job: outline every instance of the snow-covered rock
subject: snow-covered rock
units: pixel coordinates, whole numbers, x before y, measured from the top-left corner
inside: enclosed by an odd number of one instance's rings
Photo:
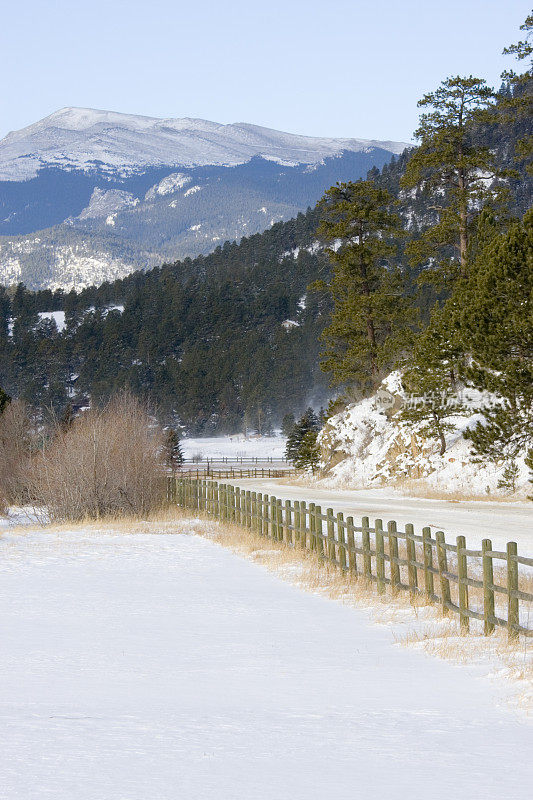
[[[163,196],[178,191],[192,181],[191,177],[183,173],[178,172],[176,173],[172,173],[164,178],[157,184],[151,187],[145,194],[145,199],[149,201],[156,199],[157,196]]]
[[[389,485],[402,485],[416,489],[417,485],[429,488],[439,493],[462,496],[499,496],[507,493],[497,486],[507,462],[503,459],[499,464],[478,464],[469,441],[462,435],[484,418],[475,410],[483,405],[484,395],[474,390],[465,390],[461,397],[465,413],[446,419],[455,429],[446,433],[446,452],[440,456],[438,442],[424,434],[425,422],[409,423],[401,419],[399,413],[406,399],[402,386],[400,372],[390,373],[374,396],[349,405],[341,412],[329,418],[318,438],[322,453],[322,482],[329,486],[361,488]],[[531,492],[530,473],[524,462],[524,453],[517,461],[519,473],[516,483],[517,495],[524,496]]]
[[[103,190],[99,188],[94,188],[89,204],[79,215],[79,219],[101,218],[106,217],[106,224],[114,224],[114,217],[117,212],[125,208],[135,207],[140,201],[129,192],[115,189],[107,190]],[[113,215],[113,222],[108,221],[110,215]]]

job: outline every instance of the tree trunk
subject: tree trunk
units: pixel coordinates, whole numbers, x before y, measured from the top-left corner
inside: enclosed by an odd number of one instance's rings
[[[446,450],[446,442],[444,434],[441,427],[439,418],[435,411],[432,411],[432,414],[435,426],[440,442],[440,446],[439,455],[443,456]]]

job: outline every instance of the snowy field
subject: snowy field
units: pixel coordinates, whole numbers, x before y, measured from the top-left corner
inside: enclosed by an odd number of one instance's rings
[[[256,458],[263,459],[270,458],[279,459],[284,456],[286,439],[280,435],[269,437],[246,437],[242,434],[237,434],[233,436],[197,438],[184,438],[181,442],[183,454],[187,459],[201,453],[203,459],[233,458]]]
[[[79,531],[25,531],[4,528],[0,537],[0,675],[0,796],[8,800],[305,800],[369,798],[518,799],[531,797],[533,727],[526,717],[509,711],[496,682],[483,678],[476,667],[455,666],[394,643],[390,628],[371,624],[369,614],[305,592],[194,533],[200,523],[188,523],[189,535]]]

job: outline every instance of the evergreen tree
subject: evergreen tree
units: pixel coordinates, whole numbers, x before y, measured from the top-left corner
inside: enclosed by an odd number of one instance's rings
[[[320,458],[320,450],[317,444],[317,430],[308,430],[304,435],[299,445],[297,453],[294,462],[296,469],[303,470],[310,470],[314,473],[318,466]]]
[[[173,472],[183,463],[184,459],[178,433],[174,428],[169,428],[166,434],[164,444],[164,460],[165,466]]]
[[[302,416],[300,420],[295,424],[287,439],[285,455],[288,460],[295,463],[303,440],[308,432],[313,431],[316,435],[320,429],[320,423],[317,416],[310,406]]]
[[[512,90],[512,94],[502,94],[500,105],[500,115],[504,122],[511,121],[517,116],[526,120],[531,120],[533,100],[533,46],[530,41],[533,30],[533,14],[529,14],[520,29],[526,32],[526,38],[504,49],[503,53],[507,55],[514,55],[519,62],[529,59],[529,67],[523,74],[518,74],[513,70],[506,70],[501,77]],[[516,143],[517,159],[526,160],[528,173],[533,174],[533,135],[527,134]]]
[[[468,435],[478,453],[496,462],[504,456],[510,459],[533,444],[533,210],[525,214],[524,221],[514,223],[507,233],[497,237],[485,247],[476,260],[469,279],[462,288],[462,300],[457,317],[465,350],[469,355],[469,365],[465,372],[467,379],[478,388],[492,393],[498,398],[496,402],[482,409],[486,421],[477,425]]]
[[[2,414],[5,408],[11,401],[11,397],[0,387],[0,414]]]
[[[430,109],[421,115],[419,127],[414,133],[421,145],[413,151],[400,184],[406,189],[417,187],[424,192],[428,205],[436,211],[438,220],[409,245],[409,251],[415,264],[440,259],[440,268],[432,274],[444,285],[451,285],[458,276],[466,277],[469,271],[470,239],[477,211],[484,201],[501,199],[503,195],[487,185],[487,180],[499,176],[495,155],[488,146],[477,144],[475,136],[475,124],[491,119],[488,112],[493,106],[495,94],[482,78],[456,76],[444,81],[436,91],[425,95],[417,105]]]
[[[321,366],[323,370],[330,373],[334,384],[353,383],[365,391],[371,391],[379,384],[383,370],[389,368],[405,340],[405,334],[412,320],[410,304],[405,295],[402,274],[391,262],[397,248],[393,240],[403,233],[399,217],[391,211],[391,197],[387,191],[378,187],[370,180],[337,185],[328,190],[320,203],[321,213],[319,235],[332,245],[326,250],[333,265],[333,275],[329,284],[318,282],[312,288],[327,292],[333,301],[331,319],[322,336],[327,345]]]
[[[283,436],[288,437],[291,433],[295,425],[295,418],[293,413],[289,413],[284,415],[282,422],[281,429]]]
[[[445,433],[454,430],[455,426],[448,419],[461,412],[462,408],[457,392],[457,362],[462,354],[450,335],[445,314],[439,310],[435,310],[427,328],[417,339],[405,367],[402,377],[404,388],[410,396],[402,410],[401,418],[412,423],[425,423],[420,429],[421,435],[430,438],[435,438],[439,443],[441,457],[446,449]]]

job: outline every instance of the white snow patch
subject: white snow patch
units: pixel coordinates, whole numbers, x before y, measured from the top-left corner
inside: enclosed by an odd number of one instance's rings
[[[39,312],[39,318],[42,320],[52,320],[54,321],[59,332],[63,331],[65,327],[65,311],[52,311],[50,312]]]
[[[175,797],[208,800],[314,800],[331,797],[348,800],[359,787],[372,787],[372,797],[424,798],[430,785],[434,800],[447,800],[459,785],[462,798],[529,800],[531,789],[531,723],[500,708],[502,681],[480,680],[484,669],[459,667],[393,644],[394,625],[376,627],[365,612],[298,590],[269,572],[194,534],[205,522],[187,520],[182,536],[146,523],[146,533],[102,532],[90,529],[17,533],[8,529],[0,538],[0,638],[0,733],[2,740],[0,779],[5,800],[127,798],[134,800],[170,800]],[[475,767],[503,762],[514,769]]]

